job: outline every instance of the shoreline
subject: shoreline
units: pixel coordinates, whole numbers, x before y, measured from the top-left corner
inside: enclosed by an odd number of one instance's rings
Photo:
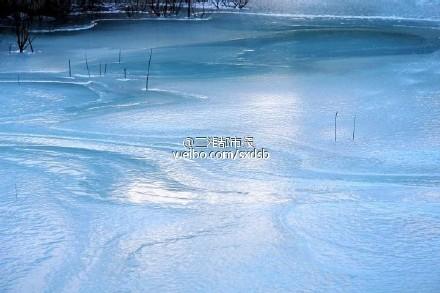
[[[440,23],[440,18],[425,18],[407,17],[387,16],[373,15],[369,16],[347,15],[324,15],[277,13],[257,12],[249,11],[249,9],[238,11],[231,9],[220,9],[218,10],[205,12],[207,17],[195,17],[191,18],[185,17],[158,17],[152,16],[147,12],[142,11],[136,12],[137,17],[128,17],[125,12],[120,10],[110,11],[103,11],[95,12],[89,11],[82,13],[75,12],[70,15],[77,18],[76,21],[80,23],[82,18],[96,16],[96,19],[92,19],[82,24],[73,24],[74,19],[68,24],[43,25],[38,28],[31,29],[31,32],[36,34],[64,32],[74,32],[92,29],[98,25],[102,21],[197,21],[207,21],[211,20],[213,15],[222,15],[226,14],[237,15],[248,15],[270,17],[290,18],[295,19],[308,19],[312,20],[316,19],[329,20],[373,20],[394,21],[398,22],[403,21],[409,21],[435,23]],[[0,24],[0,31],[3,29],[12,29],[14,26]],[[109,17],[111,15],[114,17]]]

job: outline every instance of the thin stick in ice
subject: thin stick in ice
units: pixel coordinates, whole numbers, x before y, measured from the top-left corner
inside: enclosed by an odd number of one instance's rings
[[[353,128],[352,139],[354,142],[355,138],[356,126],[356,114],[353,119]]]
[[[148,65],[146,81],[146,91],[148,91],[149,87],[149,80],[151,64],[153,52],[153,49],[150,49],[150,52]]]
[[[85,54],[85,58],[86,68],[88,73],[89,79],[90,77],[90,73],[88,61],[87,54]]]

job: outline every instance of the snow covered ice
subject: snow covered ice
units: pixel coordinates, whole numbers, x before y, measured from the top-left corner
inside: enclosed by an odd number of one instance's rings
[[[436,292],[440,284],[440,84],[439,23],[431,21],[347,18],[305,18],[219,13],[204,21],[106,20],[87,30],[39,34],[34,43],[35,54],[7,53],[14,35],[0,34],[0,292],[146,292],[150,291],[213,292]],[[183,149],[182,142],[187,136],[254,136],[257,146],[269,149],[271,160],[173,160],[172,151]],[[149,50],[153,48],[149,91],[144,91]],[[337,138],[334,142],[334,112],[338,112]],[[352,137],[354,115],[356,119],[355,141]],[[68,71],[68,59],[72,65],[72,79]],[[86,57],[90,72],[90,79],[85,64]]]

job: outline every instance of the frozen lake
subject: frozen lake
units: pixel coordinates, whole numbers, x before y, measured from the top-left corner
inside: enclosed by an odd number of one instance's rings
[[[102,21],[91,30],[39,34],[34,42],[35,54],[7,53],[14,35],[0,33],[0,292],[127,292],[131,291],[236,292],[438,292],[440,288],[440,58],[439,23],[415,20],[298,18],[272,16],[220,14],[203,21]],[[182,142],[188,136],[254,136],[257,146],[269,149],[271,160],[174,160],[172,152],[183,149]],[[149,91],[145,91],[147,65],[150,47],[153,51]],[[334,141],[334,115],[338,111],[337,142]],[[354,115],[356,119],[355,141],[352,137]],[[72,79],[68,72],[68,59],[72,65]]]

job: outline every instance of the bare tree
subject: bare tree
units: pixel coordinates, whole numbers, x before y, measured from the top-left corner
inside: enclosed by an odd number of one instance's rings
[[[188,5],[187,10],[187,17],[189,18],[191,17],[192,1],[193,0],[187,0],[187,7]]]
[[[223,0],[212,0],[212,4],[218,9],[220,9],[220,8],[222,1]]]
[[[247,6],[250,0],[242,0],[238,1],[240,2],[238,6],[240,10],[241,9],[242,9]]]
[[[31,21],[29,17],[26,13],[18,11],[14,13],[14,23],[17,43],[20,53],[22,53],[29,47],[33,53],[33,48],[32,43],[34,39],[30,34],[30,25]]]
[[[250,0],[233,0],[229,2],[232,4],[232,7],[242,9],[248,5],[249,1]]]

